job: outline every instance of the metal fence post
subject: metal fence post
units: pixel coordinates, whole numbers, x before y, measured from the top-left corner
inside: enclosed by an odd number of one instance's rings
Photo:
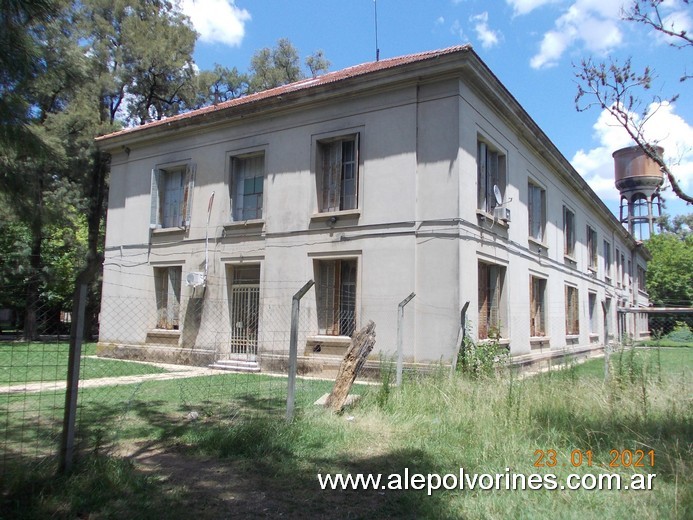
[[[455,348],[452,359],[450,377],[453,377],[457,367],[460,350],[462,348],[466,334],[466,313],[470,302],[466,301],[460,312],[460,327],[458,332],[458,336],[455,344]]]
[[[310,280],[292,297],[291,321],[290,342],[287,399],[286,420],[293,420],[295,400],[295,386],[297,367],[297,351],[300,301],[301,299],[314,284],[314,280]]]
[[[75,332],[71,334],[68,361],[64,417],[61,443],[59,469],[60,473],[68,473],[72,468],[74,456],[74,444],[77,403],[83,335],[87,288],[87,283],[79,285],[76,322],[72,324]]]
[[[397,362],[396,385],[400,386],[402,382],[403,364],[403,326],[404,308],[408,302],[412,300],[415,296],[415,292],[413,292],[398,304],[397,331],[397,353],[398,357]]]
[[[608,335],[608,312],[606,304],[603,300],[601,303],[603,311],[604,325],[604,362],[605,366],[604,369],[604,377],[605,381],[609,381],[610,359],[610,349]]]

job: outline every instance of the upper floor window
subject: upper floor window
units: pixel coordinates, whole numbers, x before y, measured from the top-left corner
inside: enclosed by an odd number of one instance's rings
[[[189,165],[180,165],[180,166],[152,169],[151,181],[150,228],[173,228],[188,227],[190,223],[191,208],[193,187],[193,168]]]
[[[598,255],[597,246],[598,242],[597,235],[597,231],[593,228],[587,224],[586,230],[587,240],[588,262],[589,269],[593,271],[597,271],[598,261]]]
[[[565,206],[563,208],[563,220],[564,242],[564,254],[570,257],[574,257],[575,251],[575,244],[576,240],[575,231],[575,214]]]
[[[317,141],[317,173],[316,178],[320,212],[330,212],[358,209],[359,159],[359,133],[333,139]]]
[[[638,289],[641,291],[646,291],[646,272],[644,268],[638,264],[637,269],[637,277]]]
[[[610,281],[612,274],[612,262],[611,249],[611,245],[608,241],[604,240],[603,244],[604,264],[604,275],[606,280]]]
[[[546,191],[541,187],[529,182],[528,187],[528,205],[529,227],[529,236],[534,239],[540,242],[544,242],[544,237],[546,221]]]
[[[240,221],[262,219],[263,213],[264,171],[265,158],[263,152],[250,155],[231,157],[231,201],[232,205],[231,212],[234,221]]]
[[[506,156],[483,141],[478,141],[478,154],[477,158],[478,172],[478,208],[488,213],[493,213],[494,208],[498,205],[494,185],[503,197],[506,187]]]

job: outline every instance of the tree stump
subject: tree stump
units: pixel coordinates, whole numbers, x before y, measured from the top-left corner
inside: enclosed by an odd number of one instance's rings
[[[327,399],[325,405],[335,411],[341,411],[353,384],[358,374],[365,363],[366,359],[372,350],[376,341],[375,326],[374,321],[369,321],[367,325],[356,333],[353,337],[350,345],[342,361],[336,378],[334,387]]]

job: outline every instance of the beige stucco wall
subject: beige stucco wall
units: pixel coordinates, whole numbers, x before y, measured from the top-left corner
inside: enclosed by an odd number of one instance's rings
[[[529,320],[529,273],[547,277],[547,340],[542,348],[563,349],[567,346],[564,323],[564,283],[577,285],[580,298],[580,335],[569,346],[603,344],[601,305],[597,338],[590,338],[587,317],[588,291],[596,292],[598,301],[612,296],[613,325],[620,300],[647,299],[630,285],[621,292],[604,281],[602,246],[605,237],[611,244],[613,258],[617,248],[632,255],[611,219],[600,213],[588,197],[577,191],[519,135],[515,124],[499,116],[482,94],[468,86],[462,78],[383,87],[358,96],[336,98],[296,110],[277,111],[197,131],[188,128],[155,141],[114,151],[112,162],[100,341],[144,344],[155,311],[153,268],[181,264],[183,273],[204,270],[206,232],[209,236],[209,277],[201,315],[197,319],[194,348],[216,349],[229,329],[227,266],[244,262],[261,263],[261,304],[267,310],[262,322],[288,334],[288,313],[292,294],[314,275],[313,260],[324,258],[355,257],[358,262],[357,324],[373,319],[377,325],[376,351],[394,355],[396,344],[397,304],[413,291],[417,295],[405,309],[404,358],[411,362],[450,361],[458,332],[460,308],[469,300],[468,323],[475,338],[478,302],[477,266],[480,259],[507,267],[505,297],[509,346],[513,354],[530,353]],[[337,222],[312,218],[317,211],[315,171],[316,141],[325,137],[355,132],[360,134],[359,216],[339,215]],[[195,165],[191,228],[174,232],[149,229],[151,169],[178,163]],[[230,225],[229,162],[231,156],[257,150],[265,151],[264,223],[247,227]],[[504,194],[513,217],[508,225],[479,217],[476,206],[476,148],[479,135],[491,141],[507,155],[508,185]],[[546,189],[547,217],[545,248],[528,241],[527,182],[530,177]],[[567,266],[563,256],[562,205],[569,205],[576,213],[576,266]],[[586,224],[597,229],[600,259],[596,277],[587,272]],[[302,303],[305,328],[302,339],[315,327],[315,293],[311,290]],[[130,299],[141,312],[126,316],[121,301]],[[205,226],[210,193],[215,192],[209,227]],[[182,285],[184,301],[193,290]]]

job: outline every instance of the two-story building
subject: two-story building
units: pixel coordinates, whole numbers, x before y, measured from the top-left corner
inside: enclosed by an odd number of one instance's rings
[[[345,348],[353,331],[370,319],[377,324],[376,352],[395,353],[398,304],[413,291],[417,295],[404,309],[402,341],[406,363],[450,362],[460,327],[460,312],[467,302],[468,330],[477,342],[493,338],[508,346],[512,355],[548,354],[601,348],[609,336],[635,332],[636,322],[617,318],[617,307],[644,305],[648,300],[632,273],[644,273],[648,256],[469,45],[362,64],[98,138],[98,147],[112,155],[99,347],[102,354],[202,364],[237,356],[259,364],[260,369],[276,369],[287,352],[291,297],[308,279],[316,282],[302,302],[301,362],[305,370],[322,366]]]

